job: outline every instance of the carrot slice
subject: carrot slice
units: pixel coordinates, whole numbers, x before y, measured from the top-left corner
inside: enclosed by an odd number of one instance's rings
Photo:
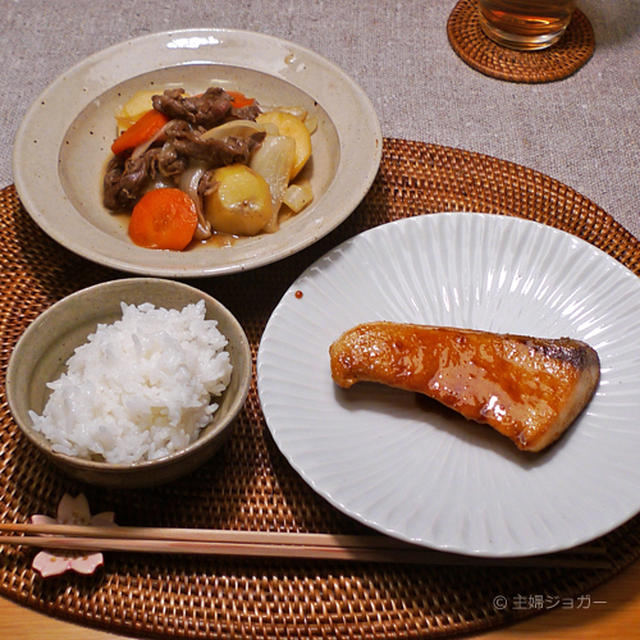
[[[147,248],[181,250],[185,248],[192,239],[197,225],[197,216],[196,205],[190,196],[177,188],[159,188],[147,192],[138,202],[133,209],[128,228],[129,235],[135,244]]]
[[[111,147],[112,152],[116,155],[133,148],[147,141],[154,135],[169,121],[168,117],[152,108],[147,112],[131,126],[124,131],[113,143]]]
[[[243,93],[236,91],[225,91],[231,97],[232,105],[233,107],[240,108],[254,104],[255,99],[246,97]]]

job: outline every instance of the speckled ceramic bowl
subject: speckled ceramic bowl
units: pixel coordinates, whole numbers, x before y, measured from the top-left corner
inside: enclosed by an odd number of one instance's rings
[[[37,318],[20,338],[10,358],[6,380],[7,397],[12,414],[23,433],[49,460],[75,479],[93,484],[122,488],[148,486],[167,482],[193,470],[210,458],[230,435],[232,423],[245,403],[251,379],[252,363],[249,344],[241,325],[225,307],[209,295],[193,287],[175,281],[153,278],[129,278],[100,284],[77,292],[59,301]],[[217,319],[219,330],[226,336],[233,370],[230,384],[218,401],[219,405],[211,423],[202,430],[198,439],[184,450],[164,458],[132,464],[112,464],[73,457],[54,452],[49,441],[41,434],[33,430],[29,410],[41,414],[49,394],[46,383],[55,379],[64,371],[64,365],[76,347],[86,342],[87,336],[94,332],[98,323],[111,323],[121,317],[120,302],[138,305],[148,301],[158,307],[180,309],[201,299],[205,301],[207,319]]]
[[[308,246],[334,229],[355,209],[375,179],[382,152],[382,137],[376,113],[362,89],[339,68],[314,52],[287,41],[263,34],[225,29],[192,29],[153,34],[125,42],[90,56],[55,80],[34,102],[26,114],[16,135],[13,158],[14,181],[24,207],[46,233],[70,250],[93,261],[131,273],[167,277],[215,276],[250,269],[279,260]],[[312,136],[312,154],[300,177],[309,179],[314,195],[313,203],[283,223],[277,232],[239,239],[230,246],[220,247],[208,242],[180,252],[151,250],[134,245],[127,235],[126,216],[114,216],[102,204],[102,180],[116,130],[115,114],[136,91],[181,87],[190,92],[199,92],[212,85],[238,89],[267,107],[298,105],[317,118],[318,127]]]

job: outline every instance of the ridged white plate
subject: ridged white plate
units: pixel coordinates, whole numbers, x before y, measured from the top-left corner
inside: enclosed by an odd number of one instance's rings
[[[443,550],[488,557],[522,556],[563,550],[605,534],[640,511],[640,279],[602,251],[569,234],[531,221],[485,214],[443,213],[406,219],[369,230],[338,246],[305,271],[287,291],[268,322],[258,353],[258,389],[266,421],[279,448],[301,476],[334,506],[362,523],[400,539]],[[377,320],[455,326],[544,337],[570,336],[590,343],[601,359],[601,383],[589,406],[556,444],[540,454],[525,453],[487,426],[474,424],[413,394],[365,383],[344,391],[331,382],[328,347],[343,331],[361,322]]]

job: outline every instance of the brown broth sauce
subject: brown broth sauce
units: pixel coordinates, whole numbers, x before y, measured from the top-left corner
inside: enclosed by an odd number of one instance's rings
[[[213,231],[211,237],[205,240],[199,241],[192,241],[188,248],[200,246],[213,246],[219,248],[231,247],[241,236],[215,231]]]
[[[214,230],[211,237],[205,240],[193,240],[183,251],[193,250],[203,246],[212,246],[218,248],[224,248],[233,246],[235,242],[243,237],[239,235],[220,232]],[[122,211],[117,212],[109,212],[128,235],[128,229],[131,212]],[[278,226],[290,218],[296,215],[293,211],[283,204],[278,216]]]
[[[214,231],[211,237],[203,241],[193,240],[183,251],[193,250],[203,246],[213,246],[219,248],[231,247],[241,236],[224,233]],[[128,235],[128,229],[130,218],[130,212],[110,212],[111,215]]]

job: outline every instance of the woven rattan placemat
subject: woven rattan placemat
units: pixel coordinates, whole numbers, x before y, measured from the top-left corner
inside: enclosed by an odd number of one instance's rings
[[[563,79],[574,73],[590,59],[594,52],[595,42],[592,26],[586,16],[579,10],[575,10],[568,28],[560,41],[546,49],[535,51],[518,51],[500,46],[487,37],[481,29],[475,0],[460,0],[453,9],[447,24],[447,32],[451,46],[463,61],[473,68],[486,75],[508,81],[524,83],[544,83]]]
[[[103,568],[89,578],[71,574],[43,580],[30,567],[35,550],[4,546],[0,555],[0,594],[54,616],[137,636],[204,638],[418,638],[486,630],[541,612],[539,606],[510,606],[516,602],[552,602],[585,594],[640,556],[640,515],[595,543],[607,568],[412,566],[341,562],[265,560],[108,553]],[[95,265],[66,251],[42,233],[22,207],[12,186],[0,191],[0,290],[1,375],[0,398],[0,518],[4,521],[24,521],[33,513],[53,514],[63,492],[87,494],[93,512],[114,510],[118,524],[263,530],[359,533],[362,528],[330,507],[300,480],[274,445],[261,413],[255,382],[229,443],[206,465],[191,476],[160,488],[132,491],[107,490],[78,485],[55,470],[22,438],[9,412],[4,391],[6,367],[13,345],[30,321],[63,295],[98,282],[126,275]],[[507,214],[532,219],[569,231],[599,246],[636,273],[640,273],[640,245],[636,239],[595,204],[568,187],[544,175],[506,161],[446,147],[387,138],[379,173],[366,199],[346,222],[317,244],[281,262],[246,273],[192,282],[219,298],[241,320],[251,342],[254,356],[269,314],[291,282],[311,262],[344,239],[373,226],[415,214],[459,210]],[[509,605],[504,610],[493,606],[496,595]]]

